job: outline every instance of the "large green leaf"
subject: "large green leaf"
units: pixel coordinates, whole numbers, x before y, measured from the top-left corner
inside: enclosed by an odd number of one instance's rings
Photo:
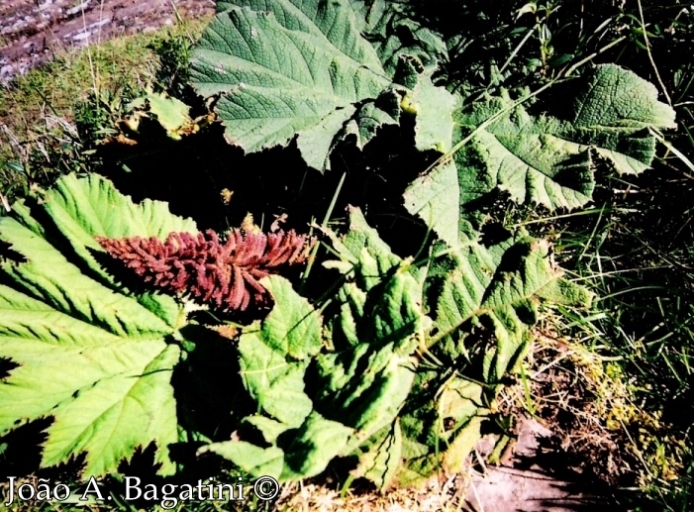
[[[241,432],[241,439],[210,444],[203,450],[215,452],[254,474],[270,474],[282,480],[294,480],[319,474],[337,456],[357,455],[359,461],[355,475],[366,477],[383,487],[393,478],[400,457],[401,437],[396,417],[411,390],[416,365],[415,350],[425,344],[422,337],[431,323],[422,311],[422,287],[409,268],[409,262],[398,258],[369,226],[358,208],[350,211],[350,230],[342,238],[327,230],[341,261],[326,265],[341,270],[346,280],[337,296],[344,300],[328,331],[332,336],[332,352],[317,354],[321,346],[321,323],[316,311],[281,278],[274,277],[261,281],[275,298],[275,305],[266,320],[245,329],[239,340],[241,374],[245,387],[258,404],[260,413],[245,418],[245,424],[255,429],[269,446],[263,447],[249,443]],[[316,355],[310,398],[305,387],[308,358]]]
[[[268,2],[258,0],[227,2],[203,35],[193,54],[191,72],[192,82],[199,93],[206,96],[220,94],[216,109],[225,124],[227,139],[251,152],[275,145],[285,145],[298,133],[298,144],[308,164],[320,170],[329,167],[328,155],[335,135],[356,111],[354,104],[367,99],[375,99],[390,84],[372,47],[359,33],[356,16],[346,0],[332,1],[325,0]]]
[[[537,306],[546,298],[551,298],[553,304],[565,304],[588,305],[592,296],[588,291],[563,279],[561,270],[553,264],[550,254],[550,245],[544,241],[534,240],[521,235],[502,243],[488,248],[478,244],[468,244],[453,254],[454,267],[447,274],[437,301],[435,324],[439,331],[432,343],[443,342],[441,349],[452,360],[464,352],[463,346],[465,342],[459,330],[467,323],[486,318],[491,322],[495,338],[494,344],[486,348],[481,375],[484,381],[494,386],[499,383],[502,377],[513,370],[524,354],[530,341],[529,329],[537,320]]]
[[[472,236],[480,221],[479,201],[496,190],[505,191],[515,202],[540,204],[550,209],[580,207],[590,201],[595,184],[593,174],[595,152],[610,161],[619,173],[640,173],[650,165],[654,157],[655,139],[648,128],[674,128],[674,110],[658,101],[655,87],[631,72],[614,65],[603,65],[595,68],[572,84],[571,92],[566,94],[565,100],[572,117],[568,119],[546,115],[535,116],[506,97],[492,98],[473,105],[456,117],[460,127],[455,139],[464,142],[455,155],[455,164],[448,160],[413,182],[405,194],[405,205],[411,213],[419,215],[444,240],[452,245]]]
[[[218,14],[202,36],[192,55],[190,76],[194,87],[203,96],[216,96],[215,110],[225,125],[227,140],[250,153],[269,147],[286,145],[296,136],[297,146],[308,165],[319,170],[330,169],[330,152],[340,140],[354,135],[358,147],[363,148],[375,135],[381,126],[398,124],[402,109],[401,102],[408,90],[421,83],[422,92],[415,92],[422,119],[418,121],[418,147],[430,145],[442,121],[451,118],[453,99],[444,89],[434,88],[428,77],[434,70],[425,70],[415,56],[398,53],[388,71],[384,70],[376,51],[362,34],[365,26],[360,7],[347,0],[281,0],[274,2],[259,0],[232,0],[218,3]]]
[[[194,224],[169,214],[164,204],[147,201],[137,206],[116,191],[110,182],[96,175],[83,180],[68,175],[36,205],[17,204],[14,215],[0,220],[0,241],[10,245],[9,257],[2,262],[0,301],[0,356],[18,365],[0,385],[0,432],[6,432],[28,421],[51,416],[54,422],[47,428],[41,464],[47,468],[85,453],[85,474],[98,476],[117,471],[118,465],[138,448],[156,443],[156,459],[163,473],[173,473],[174,467],[168,456],[168,444],[178,441],[176,406],[170,382],[172,371],[179,358],[180,348],[169,342],[185,319],[181,308],[171,297],[134,295],[119,288],[99,266],[94,255],[103,251],[93,237],[164,236],[171,230],[195,229]]]
[[[275,305],[269,315],[260,323],[245,329],[239,340],[239,347],[241,374],[245,387],[257,402],[264,412],[287,426],[295,428],[301,425],[312,410],[312,403],[304,390],[304,376],[308,363],[308,357],[316,355],[322,346],[320,316],[308,303],[293,290],[289,282],[279,276],[270,276],[261,281],[264,286],[273,296]]]
[[[586,303],[590,297],[585,290],[561,279],[561,271],[552,264],[548,244],[520,234],[490,247],[472,241],[455,249],[435,246],[428,277],[394,254],[357,209],[350,209],[350,229],[341,239],[329,233],[335,253],[343,259],[325,264],[340,271],[346,280],[338,295],[341,302],[338,314],[333,317],[330,330],[336,352],[318,356],[317,370],[320,384],[315,399],[316,409],[329,419],[336,419],[356,429],[353,444],[360,463],[352,474],[368,478],[383,488],[395,477],[401,483],[414,484],[442,469],[453,473],[461,470],[469,452],[479,438],[481,424],[490,413],[486,404],[495,396],[500,378],[513,371],[531,341],[530,328],[537,320],[537,305],[546,299],[556,303]],[[492,327],[472,345],[467,338],[474,324],[479,328]],[[425,314],[424,296],[435,315],[434,325]],[[393,460],[403,457],[405,465],[394,471]],[[426,276],[428,291],[423,293],[422,282]]]
[[[331,236],[335,253],[342,257],[342,262],[327,262],[326,267],[339,269],[347,279],[338,295],[342,303],[333,321],[331,331],[336,352],[319,355],[317,363],[319,385],[315,400],[317,409],[326,417],[336,419],[356,430],[349,446],[359,456],[359,464],[353,474],[367,478],[380,487],[386,487],[395,474],[395,468],[400,457],[401,437],[397,417],[411,391],[417,365],[416,350],[425,345],[424,338],[430,327],[431,321],[423,312],[422,283],[416,278],[420,276],[409,260],[401,260],[366,222],[360,210],[350,208],[350,229],[341,239]]]
[[[315,356],[322,346],[320,316],[308,303],[293,290],[290,283],[281,277],[271,276],[260,281],[274,297],[274,307],[266,319],[245,329],[239,340],[240,370],[245,387],[258,404],[260,414],[246,417],[244,422],[260,431],[269,447],[261,447],[244,440],[234,440],[207,445],[201,452],[210,451],[228,459],[245,471],[257,476],[269,475],[284,481],[311,477],[323,471],[331,460],[344,451],[355,430],[340,422],[326,419],[313,409],[313,403],[305,390],[305,375],[311,356]]]

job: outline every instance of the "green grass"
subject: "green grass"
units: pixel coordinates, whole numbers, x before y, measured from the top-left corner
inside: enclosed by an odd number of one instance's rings
[[[176,72],[177,63],[185,58],[188,45],[202,30],[207,20],[183,21],[176,26],[138,35],[113,39],[84,49],[60,52],[55,60],[16,79],[7,86],[0,87],[0,192],[8,201],[26,195],[33,186],[46,186],[63,173],[84,170],[86,162],[82,151],[93,141],[85,140],[85,132],[96,132],[113,123],[123,103],[152,84],[162,83],[161,87],[172,87],[171,78]],[[165,69],[167,80],[162,80],[161,69]]]
[[[599,420],[632,462],[635,481],[652,501],[651,506],[639,505],[642,510],[662,510],[682,512],[691,508],[692,463],[691,430],[694,423],[694,250],[694,235],[689,222],[692,212],[688,205],[694,191],[694,182],[683,176],[682,162],[661,158],[652,169],[639,178],[613,177],[608,180],[592,209],[577,214],[543,219],[535,211],[515,212],[512,222],[523,224],[530,230],[555,237],[556,258],[574,279],[592,289],[598,295],[593,310],[588,314],[561,309],[549,318],[554,330],[571,336],[573,342],[587,348],[603,360],[604,371],[610,371],[612,383],[607,387],[594,383],[592,401],[608,403],[610,407]],[[599,372],[597,380],[606,378]],[[645,499],[641,494],[636,503]]]

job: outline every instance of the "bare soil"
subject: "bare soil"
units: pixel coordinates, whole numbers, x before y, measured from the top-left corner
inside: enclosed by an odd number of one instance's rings
[[[177,15],[186,18],[193,18],[212,13],[214,9],[214,0],[0,0],[0,82],[5,82],[50,59],[58,49],[77,47],[104,40],[119,35],[141,33],[175,23]]]
[[[545,463],[545,445],[552,435],[551,431],[534,420],[522,420],[518,432],[518,439],[501,459],[499,466],[476,467],[470,471],[467,493],[467,511],[472,512],[597,512],[604,511],[617,512],[621,509],[610,495],[586,481],[578,481],[573,474],[557,474],[556,469]],[[483,456],[490,452],[494,443],[488,439],[483,439],[478,443],[477,451]]]

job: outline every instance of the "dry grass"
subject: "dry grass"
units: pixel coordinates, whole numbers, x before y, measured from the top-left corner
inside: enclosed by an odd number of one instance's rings
[[[467,486],[466,478],[463,474],[447,479],[433,478],[424,486],[419,489],[393,489],[384,493],[372,492],[360,494],[351,491],[343,495],[327,486],[314,484],[292,484],[285,487],[278,503],[278,509],[289,512],[333,512],[344,511],[389,512],[415,511],[420,512],[450,512],[463,510]]]
[[[663,423],[659,412],[646,410],[635,399],[635,388],[616,362],[603,357],[576,341],[565,339],[556,333],[557,326],[562,327],[557,318],[552,317],[536,332],[537,338],[527,365],[527,377],[516,385],[505,389],[500,398],[500,410],[508,414],[518,416],[531,413],[553,432],[550,445],[545,448],[561,459],[564,468],[590,478],[595,478],[613,486],[645,486],[658,482],[674,481],[683,469],[682,462],[686,446],[669,433],[670,426]]]

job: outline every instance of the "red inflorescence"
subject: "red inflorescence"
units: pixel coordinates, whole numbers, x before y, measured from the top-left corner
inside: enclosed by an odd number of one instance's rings
[[[267,234],[236,229],[228,234],[225,242],[220,242],[219,236],[212,230],[197,234],[183,233],[171,233],[164,242],[157,238],[130,237],[121,239],[110,239],[97,236],[97,241],[114,258],[122,262],[153,286],[173,294],[189,294],[198,301],[224,311],[244,311],[250,307],[267,308],[271,300],[268,292],[257,280],[286,266],[303,263],[307,258],[314,240],[290,230]]]

